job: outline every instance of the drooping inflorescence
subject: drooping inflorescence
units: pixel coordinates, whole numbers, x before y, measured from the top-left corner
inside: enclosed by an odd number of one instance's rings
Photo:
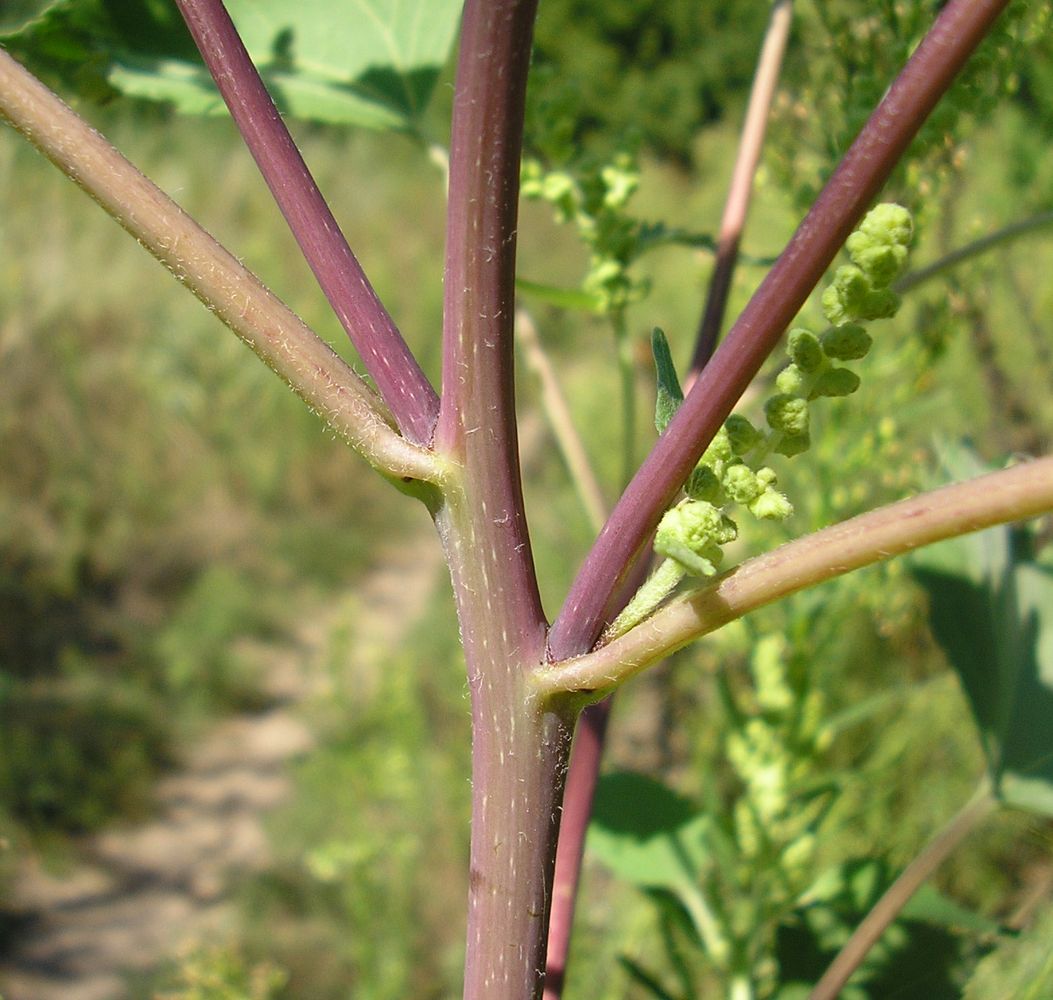
[[[905,266],[914,231],[910,212],[896,204],[878,204],[845,243],[852,263],[839,267],[821,298],[823,313],[831,325],[819,335],[801,326],[790,331],[786,348],[791,363],[775,378],[776,392],[763,405],[767,429],[759,429],[740,413],[729,416],[684,485],[685,497],[664,515],[655,534],[654,551],[666,559],[608,630],[608,638],[623,633],[647,616],[687,576],[715,575],[722,559],[722,546],[737,538],[738,526],[728,511],[737,505],[759,519],[784,520],[794,512],[791,502],[776,488],[777,474],[763,462],[772,454],[792,457],[808,449],[810,442],[810,405],[819,398],[851,395],[860,385],[860,377],[843,363],[864,358],[873,342],[863,324],[896,314],[900,300],[890,286]],[[655,329],[652,343],[658,377],[656,428],[663,432],[683,398],[663,333]]]

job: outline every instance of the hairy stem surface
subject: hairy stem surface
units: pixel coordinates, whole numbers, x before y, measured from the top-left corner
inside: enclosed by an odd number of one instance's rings
[[[436,482],[442,475],[443,462],[405,441],[389,426],[383,404],[347,364],[249,271],[101,136],[5,52],[0,49],[0,114],[78,185],[200,299],[332,427],[379,470],[392,476]]]
[[[437,519],[451,568],[467,665],[473,716],[471,869],[464,992],[465,1000],[535,1000],[541,993],[553,862],[572,715],[554,713],[530,694],[528,679],[544,661],[546,624],[536,583],[523,506],[514,405],[514,277],[523,109],[536,0],[467,0],[463,17],[453,114],[444,301],[443,398],[434,447],[460,466],[462,487],[450,491]]]

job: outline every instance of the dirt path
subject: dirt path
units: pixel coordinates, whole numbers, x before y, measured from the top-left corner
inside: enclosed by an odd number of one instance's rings
[[[21,929],[9,953],[0,958],[0,994],[4,1000],[119,1000],[126,995],[125,974],[151,970],[186,943],[235,927],[237,914],[227,891],[239,875],[265,866],[268,859],[263,817],[292,793],[286,764],[311,749],[313,740],[297,709],[311,693],[332,628],[353,616],[356,660],[349,668],[368,676],[385,650],[422,614],[443,571],[439,548],[428,524],[416,536],[377,554],[377,562],[348,601],[311,618],[289,647],[253,649],[273,703],[267,711],[223,720],[187,755],[185,769],[162,780],[156,790],[156,816],[144,825],[108,831],[84,843],[77,866],[62,875],[51,874],[29,861],[17,878],[9,904],[18,912]]]

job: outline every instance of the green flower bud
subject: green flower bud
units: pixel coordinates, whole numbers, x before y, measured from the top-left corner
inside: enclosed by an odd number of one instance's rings
[[[541,178],[540,191],[542,197],[546,200],[554,203],[559,202],[574,191],[574,180],[569,174],[562,172],[553,172],[545,175]]]
[[[733,502],[745,505],[750,503],[758,497],[764,490],[764,486],[758,482],[756,474],[747,466],[743,464],[736,464],[727,468],[723,477],[722,484],[727,497]]]
[[[803,373],[809,374],[815,372],[822,366],[824,358],[818,339],[811,331],[801,328],[796,328],[789,333],[787,352],[794,363]]]
[[[773,486],[777,481],[777,475],[775,471],[769,467],[763,467],[757,471],[756,476],[758,481],[763,487]]]
[[[901,302],[900,297],[890,289],[884,288],[873,290],[865,297],[856,314],[857,318],[865,320],[873,320],[893,317],[898,310]]]
[[[804,376],[796,364],[791,364],[777,375],[775,382],[777,388],[781,393],[794,396],[799,395],[803,392],[805,381]]]
[[[753,651],[750,664],[755,683],[757,702],[765,712],[787,712],[794,704],[794,695],[787,682],[785,666],[783,660],[785,654],[786,640],[781,634],[777,633],[760,638]]]
[[[528,198],[536,198],[541,196],[541,183],[543,176],[543,169],[539,161],[533,159],[523,160],[521,176],[521,193]]]
[[[906,263],[908,255],[907,248],[898,244],[888,245],[867,245],[866,240],[856,241],[853,237],[862,235],[856,232],[846,244],[853,262],[864,272],[874,287],[882,288],[891,284],[902,270]]]
[[[816,382],[808,399],[815,399],[821,397],[837,397],[850,395],[858,389],[860,384],[860,379],[857,374],[845,368],[836,368],[823,373]]]
[[[689,477],[684,490],[690,498],[709,502],[716,506],[720,506],[724,501],[724,497],[720,480],[712,468],[706,465],[699,464]]]
[[[858,227],[858,231],[876,242],[882,242],[889,245],[895,244],[904,247],[909,247],[913,240],[913,222],[911,214],[907,209],[894,203],[881,203],[874,207],[865,217]]]
[[[751,423],[746,417],[736,414],[731,414],[724,423],[724,429],[727,435],[732,452],[735,456],[743,456],[751,450],[760,442],[762,435]]]
[[[780,431],[789,436],[799,436],[807,433],[809,425],[807,402],[803,399],[782,392],[770,398],[765,405],[765,412],[768,424],[773,430]]]
[[[806,432],[798,435],[784,435],[773,450],[778,454],[788,457],[792,457],[805,451],[810,447],[810,435]]]
[[[830,328],[823,333],[821,339],[822,348],[828,358],[844,361],[860,359],[867,354],[872,344],[872,339],[865,331],[861,325],[853,323],[845,323]]]
[[[785,495],[768,486],[758,497],[748,504],[748,509],[756,518],[777,521],[782,521],[793,515],[794,509],[792,504]]]
[[[628,202],[637,189],[639,182],[639,173],[633,169],[630,162],[620,162],[603,168],[601,172],[601,178],[606,189],[603,198],[603,204],[610,208],[621,208]]]
[[[734,456],[728,431],[722,425],[699,462],[713,468],[719,477],[722,473],[725,465],[734,458]]]
[[[677,561],[690,573],[701,576],[712,575],[722,558],[721,545],[737,538],[737,525],[707,501],[687,500],[666,512],[656,531],[654,547],[655,551]]]
[[[847,319],[858,318],[860,310],[873,290],[863,271],[855,265],[843,265],[837,269],[832,282],[823,293],[821,301],[824,314],[833,325]]]

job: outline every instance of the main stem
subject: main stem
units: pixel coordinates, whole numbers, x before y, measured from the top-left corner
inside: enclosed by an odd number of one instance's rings
[[[463,17],[452,130],[444,310],[443,398],[434,443],[461,470],[436,515],[452,575],[471,692],[473,728],[471,867],[464,993],[465,1000],[537,1000],[543,984],[545,938],[563,778],[570,743],[571,717],[546,708],[531,692],[530,677],[544,662],[547,628],[536,583],[524,513],[514,409],[513,370],[514,273],[523,109],[536,0],[467,0]]]
[[[517,598],[506,586],[487,524],[478,523],[480,495],[470,489],[447,493],[447,501],[436,517],[452,575],[467,666],[473,718],[471,854],[464,1000],[536,1000],[542,993],[545,947],[559,814],[574,717],[549,710],[529,689],[528,678],[544,660],[546,627],[543,618],[522,619]]]

